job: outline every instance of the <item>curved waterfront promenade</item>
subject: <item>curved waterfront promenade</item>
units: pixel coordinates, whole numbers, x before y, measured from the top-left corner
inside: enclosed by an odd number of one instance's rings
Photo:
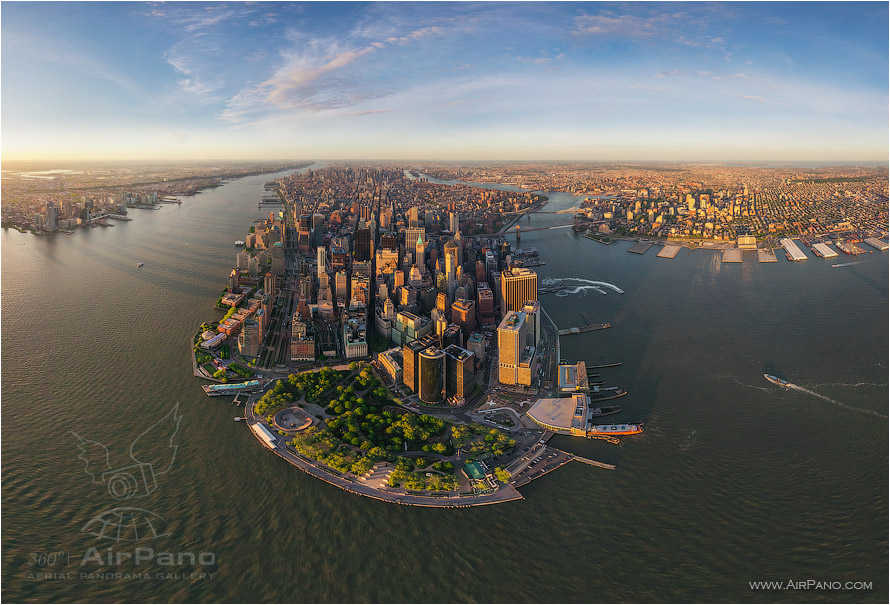
[[[395,491],[376,489],[362,483],[339,475],[320,464],[288,449],[283,442],[285,438],[278,435],[271,446],[262,439],[252,427],[257,424],[265,425],[257,416],[253,410],[251,400],[245,405],[245,417],[253,435],[265,446],[277,455],[304,472],[348,492],[386,502],[411,506],[446,508],[455,508],[488,505],[524,499],[512,484],[503,485],[496,493],[468,496],[428,496]]]

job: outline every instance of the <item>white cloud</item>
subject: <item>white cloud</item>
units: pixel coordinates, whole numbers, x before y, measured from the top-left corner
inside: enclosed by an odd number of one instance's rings
[[[580,15],[574,18],[574,27],[572,34],[579,35],[616,36],[634,38],[645,38],[665,34],[669,25],[679,13],[664,13],[643,17],[628,14],[622,15],[603,14],[597,15]]]
[[[426,38],[440,36],[446,33],[446,28],[436,25],[413,30],[403,36],[390,36],[384,41],[374,41],[358,47],[352,47],[339,40],[327,38],[311,38],[306,40],[301,33],[294,30],[288,32],[287,37],[295,43],[294,47],[282,52],[283,63],[269,78],[257,85],[245,88],[230,98],[219,117],[228,121],[239,121],[256,112],[301,110],[314,112],[357,105],[384,94],[379,87],[370,85],[359,77],[346,77],[344,72],[358,61],[382,50],[391,45],[406,45]]]

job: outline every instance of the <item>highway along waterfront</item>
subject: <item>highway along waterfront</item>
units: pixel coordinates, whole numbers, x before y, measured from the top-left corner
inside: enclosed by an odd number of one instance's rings
[[[622,361],[622,366],[597,369],[606,383],[628,389],[615,423],[645,419],[646,431],[616,444],[554,436],[551,446],[618,467],[613,471],[572,463],[521,488],[524,500],[479,508],[437,509],[395,506],[355,496],[299,471],[262,446],[244,423],[235,423],[226,398],[207,398],[194,378],[184,339],[210,316],[247,225],[264,214],[257,206],[272,175],[241,178],[154,212],[135,211],[114,229],[79,229],[72,235],[36,238],[10,230],[2,231],[3,363],[3,598],[12,601],[184,601],[429,602],[750,601],[749,581],[818,578],[841,581],[873,581],[875,590],[844,593],[846,601],[887,601],[887,422],[763,380],[766,372],[839,402],[887,415],[888,259],[877,252],[858,265],[832,270],[830,260],[722,263],[719,252],[682,250],[674,260],[627,253],[629,241],[605,246],[563,228],[523,233],[521,246],[540,250],[539,278],[576,278],[613,284],[624,291],[543,294],[539,301],[560,328],[583,325],[580,314],[613,327],[562,338],[561,357],[593,366]],[[172,580],[78,579],[81,558],[90,548],[134,550],[86,530],[95,516],[124,507],[137,508],[164,529],[140,544],[163,552],[213,552],[215,563],[187,570],[213,573],[213,579]],[[107,446],[113,471],[134,466],[129,444],[178,405],[177,455],[169,470],[153,464],[155,481],[119,501],[86,473],[71,431]],[[73,572],[73,579],[36,579],[33,553],[66,552],[71,563],[37,571]],[[542,214],[520,219],[523,229],[564,224],[571,215]],[[572,208],[580,198],[550,191],[546,211]],[[801,601],[837,599],[827,592],[807,591]]]

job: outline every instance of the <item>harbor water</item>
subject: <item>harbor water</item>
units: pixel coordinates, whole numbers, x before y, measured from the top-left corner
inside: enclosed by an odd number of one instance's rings
[[[222,315],[212,309],[251,221],[269,212],[257,210],[264,184],[280,174],[242,178],[155,211],[131,210],[132,222],[45,237],[2,231],[2,410],[3,596],[7,601],[384,602],[738,602],[887,602],[888,253],[861,255],[854,266],[832,268],[832,261],[757,263],[755,252],[745,253],[742,263],[722,263],[720,252],[683,250],[673,259],[627,253],[629,241],[603,245],[564,228],[523,233],[521,244],[540,251],[539,280],[556,279],[571,287],[539,299],[560,329],[584,324],[581,313],[612,328],[561,337],[561,357],[597,365],[621,362],[622,366],[597,370],[607,385],[627,388],[616,422],[644,420],[646,431],[617,445],[558,436],[553,445],[617,466],[614,472],[574,462],[522,488],[522,502],[468,509],[426,509],[392,505],[358,497],[306,476],[266,450],[233,415],[227,398],[207,398],[192,374],[188,342],[198,324]],[[132,552],[138,546],[168,553],[212,554],[210,565],[84,561],[90,549]],[[95,531],[95,518],[126,508],[158,531],[135,543]],[[787,580],[872,581],[871,591],[751,591],[750,581]],[[182,418],[175,435],[175,457],[166,438],[149,442],[146,455],[130,456],[131,443],[177,405]],[[113,498],[96,466],[107,472],[140,467],[130,499]],[[571,214],[541,214],[519,220],[523,229],[571,223]],[[78,436],[107,446],[108,454],[85,465]],[[576,206],[580,198],[549,192],[548,212]],[[764,372],[784,378],[806,390],[783,389],[765,381]],[[624,291],[602,288],[588,282],[607,282]]]

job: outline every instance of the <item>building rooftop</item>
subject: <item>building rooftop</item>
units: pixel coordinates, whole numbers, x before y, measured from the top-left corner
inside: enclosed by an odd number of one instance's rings
[[[535,346],[526,346],[523,350],[520,357],[520,365],[530,365],[535,356],[536,350]]]
[[[473,353],[456,345],[449,345],[445,350],[446,354],[459,360],[462,361],[473,355]]]
[[[540,399],[528,410],[527,415],[537,423],[551,429],[566,432],[571,432],[573,428],[582,430],[586,420],[587,396],[579,392],[571,397],[563,398],[552,398]]]
[[[560,392],[567,392],[584,391],[589,390],[589,383],[587,375],[586,366],[584,361],[580,361],[576,364],[564,365],[566,364],[559,365],[558,374],[558,385]]]
[[[524,314],[513,311],[508,311],[497,330],[518,330],[524,319]]]

